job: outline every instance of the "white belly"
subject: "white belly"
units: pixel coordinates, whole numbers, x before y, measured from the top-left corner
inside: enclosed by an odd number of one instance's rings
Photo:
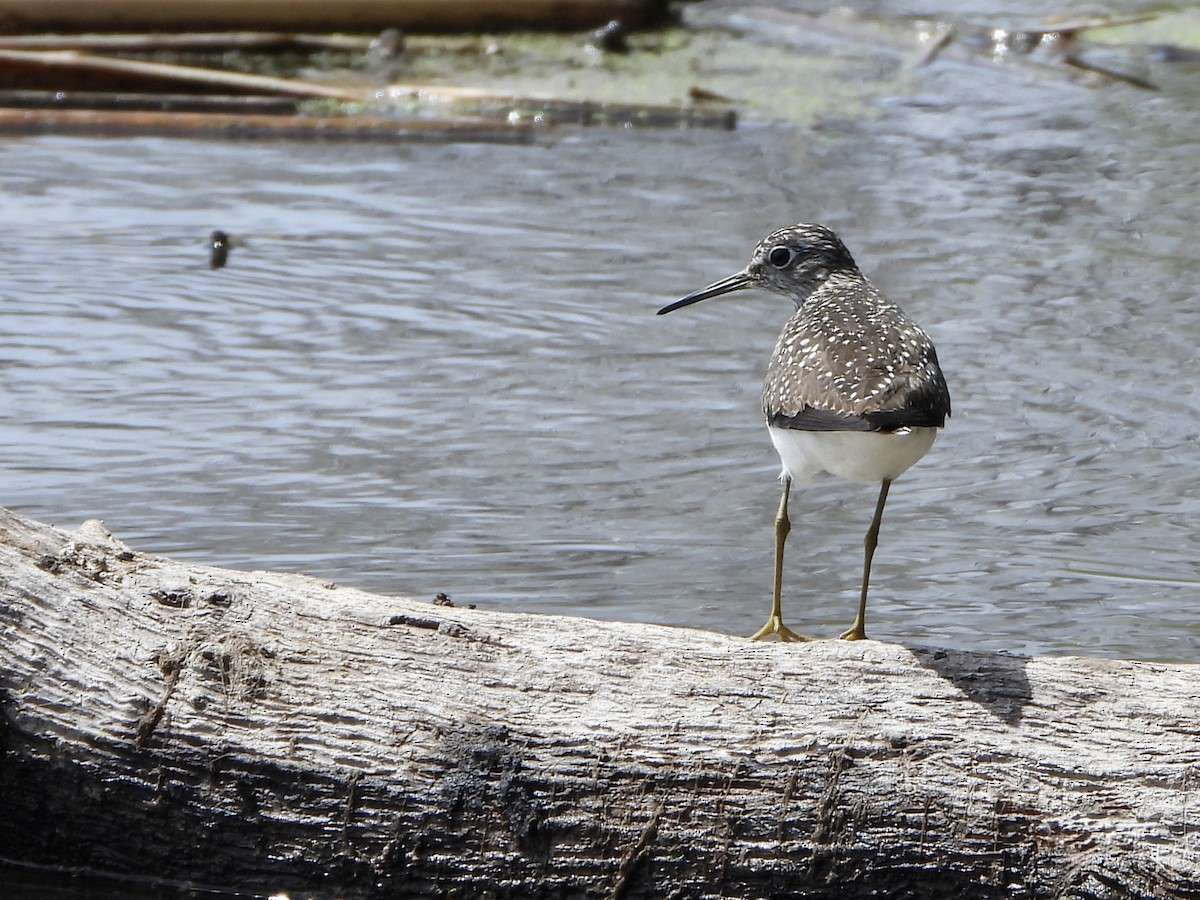
[[[827,472],[849,480],[878,483],[885,479],[895,479],[927,453],[934,441],[938,429],[931,427],[906,428],[896,432],[806,431],[768,426],[770,436],[783,464],[784,472],[799,484],[808,484],[815,473]]]

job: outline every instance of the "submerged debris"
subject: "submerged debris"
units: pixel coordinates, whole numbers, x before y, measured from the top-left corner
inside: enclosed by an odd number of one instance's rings
[[[670,128],[731,128],[737,120],[732,110],[695,110],[686,96],[677,102],[629,102],[610,103],[570,84],[541,96],[518,89],[468,87],[437,82],[486,78],[488,83],[502,83],[489,68],[495,60],[518,80],[572,68],[565,52],[572,39],[530,35],[466,41],[424,36],[418,42],[394,28],[374,36],[322,36],[269,33],[0,37],[0,107],[21,108],[20,115],[0,115],[0,132],[207,134],[215,137],[268,136],[404,140],[529,140],[529,126],[569,125]],[[597,53],[634,55],[623,20],[613,20],[590,35]],[[637,78],[652,57],[643,53],[625,78]],[[510,55],[501,51],[513,43],[524,50]],[[599,85],[605,95],[612,95],[610,79]],[[387,85],[403,69],[406,81]],[[414,73],[433,83],[411,82]]]
[[[1150,90],[1155,86],[1138,77],[1088,63],[1081,58],[1081,37],[1088,32],[1154,20],[1158,13],[1048,20],[1019,26],[967,24],[940,20],[871,17],[843,7],[816,16],[767,7],[753,7],[728,13],[699,16],[701,22],[752,34],[786,45],[809,43],[815,38],[859,44],[910,58],[915,67],[924,67],[942,59],[971,66],[1009,66],[1032,74],[1046,73],[1058,76],[1076,71],[1085,71],[1106,79]]]
[[[538,32],[437,36],[390,29],[370,35],[319,35],[278,32],[0,36],[0,133],[152,134],[230,138],[277,137],[342,140],[531,142],[536,132],[557,125],[623,128],[736,128],[739,108],[757,108],[770,118],[795,118],[787,104],[804,107],[804,101],[765,90],[756,97],[754,71],[783,85],[795,83],[808,64],[795,62],[789,48],[817,46],[812,59],[828,57],[830,41],[857,44],[918,68],[943,61],[1054,78],[1087,73],[1095,81],[1153,89],[1146,79],[1086,60],[1095,30],[1136,28],[1132,41],[1157,48],[1158,58],[1189,58],[1187,49],[1161,49],[1161,41],[1174,35],[1156,13],[1043,20],[1032,24],[977,24],[925,19],[870,17],[843,9],[812,15],[762,6],[715,7],[696,3],[681,13],[689,28],[631,32],[627,16],[592,30],[559,36]],[[747,48],[727,39],[729,30],[756,36],[777,49]],[[580,35],[587,35],[588,61],[579,60]],[[714,83],[694,84],[698,72]],[[214,255],[214,269],[226,261]]]
[[[227,261],[229,250],[233,247],[228,234],[220,230],[214,230],[210,237],[210,256],[209,265],[211,269],[223,268]]]
[[[599,52],[624,54],[629,52],[630,48],[627,39],[627,29],[621,21],[613,19],[604,26],[592,32],[589,47]]]

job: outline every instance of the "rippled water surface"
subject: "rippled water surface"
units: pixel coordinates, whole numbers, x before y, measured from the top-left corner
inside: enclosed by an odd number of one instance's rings
[[[934,336],[954,397],[954,416],[931,453],[892,490],[875,571],[869,630],[878,638],[955,647],[1194,660],[1200,647],[1200,515],[1196,199],[1200,191],[1196,72],[1162,72],[1159,93],[1013,78],[985,92],[951,67],[924,71],[862,123],[827,118],[815,131],[749,125],[735,133],[562,132],[540,146],[353,146],[31,138],[0,144],[4,238],[0,503],[65,527],[95,516],[137,548],[228,566],[296,571],[378,592],[430,597],[440,591],[481,607],[669,623],[740,633],[756,630],[768,610],[777,464],[758,411],[759,384],[774,336],[789,313],[785,300],[746,293],[656,318],[659,305],[741,267],[763,233],[798,220],[823,221],[840,232],[866,271]],[[828,480],[794,493],[784,609],[794,627],[830,636],[850,624],[874,488]],[[204,238],[219,227],[240,241],[224,270],[208,270]]]

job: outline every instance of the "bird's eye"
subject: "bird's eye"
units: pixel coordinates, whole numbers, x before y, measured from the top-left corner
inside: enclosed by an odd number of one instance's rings
[[[793,260],[796,254],[790,247],[780,245],[774,248],[770,251],[767,257],[769,263],[776,268],[781,269],[786,268]]]

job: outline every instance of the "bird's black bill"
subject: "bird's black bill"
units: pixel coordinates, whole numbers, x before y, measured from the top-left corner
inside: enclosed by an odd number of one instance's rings
[[[751,287],[754,283],[752,277],[743,271],[690,294],[658,310],[657,314],[662,315],[703,300]]]

